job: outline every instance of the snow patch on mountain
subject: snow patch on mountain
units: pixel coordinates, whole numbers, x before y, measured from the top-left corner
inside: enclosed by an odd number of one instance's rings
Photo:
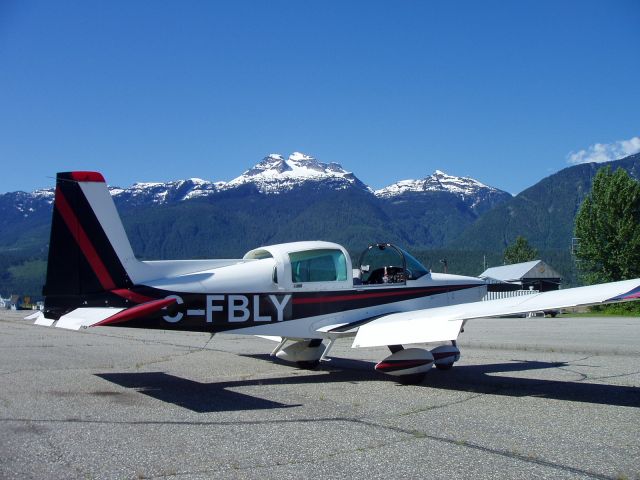
[[[497,193],[502,191],[486,185],[470,177],[460,177],[449,175],[440,170],[436,170],[433,174],[425,178],[418,180],[403,180],[381,189],[374,191],[375,195],[380,198],[392,198],[407,193],[434,192],[439,192],[450,193],[458,196],[464,200],[471,197],[483,196],[490,193]]]
[[[164,183],[160,182],[140,182],[133,184],[130,188],[109,187],[109,191],[114,198],[136,204],[145,203],[150,203],[161,204],[186,200],[199,197],[205,197],[219,192],[224,182],[212,182],[198,178],[191,178],[186,180],[181,180]]]
[[[198,178],[193,178],[168,182],[138,182],[127,188],[110,186],[109,191],[118,204],[126,204],[131,206],[174,203],[199,198],[204,198],[247,185],[253,185],[261,193],[267,195],[275,195],[287,192],[304,185],[317,185],[329,190],[342,190],[355,187],[369,192],[382,199],[390,199],[408,193],[435,192],[446,192],[456,195],[472,207],[495,196],[506,195],[503,191],[488,186],[472,178],[451,176],[439,170],[422,180],[402,180],[375,192],[359,180],[353,173],[346,170],[338,163],[324,163],[309,155],[299,152],[294,152],[287,157],[277,153],[270,154],[239,176],[228,182],[220,181],[214,182]],[[11,193],[13,206],[22,215],[27,216],[41,206],[53,204],[54,188],[36,190],[32,193],[18,192]]]
[[[281,154],[270,154],[252,168],[246,171],[242,175],[221,186],[222,191],[253,183],[262,194],[277,194],[289,191],[307,182],[322,182],[329,181],[334,189],[345,189],[355,185],[361,185],[366,188],[352,173],[344,170],[340,164],[334,163],[323,163],[313,157],[300,152],[294,152],[286,160]]]
[[[52,204],[54,200],[55,194],[55,190],[52,188],[45,189],[40,189],[30,193],[34,200],[44,201],[48,204]]]
[[[30,193],[21,191],[3,194],[0,197],[10,199],[10,204],[16,213],[17,213],[25,218],[29,217],[35,212],[45,207],[49,208],[53,202],[55,193],[53,188],[49,189],[40,189]]]

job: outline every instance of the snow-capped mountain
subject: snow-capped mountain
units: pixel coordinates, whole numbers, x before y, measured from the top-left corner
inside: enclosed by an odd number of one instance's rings
[[[254,184],[260,193],[267,194],[279,194],[293,189],[305,183],[312,182],[322,182],[336,190],[348,188],[354,186],[368,188],[350,172],[344,170],[339,163],[323,163],[312,157],[299,152],[295,152],[286,159],[281,154],[270,154],[252,168],[246,171],[240,176],[221,186],[221,190],[227,190],[248,184]]]
[[[15,206],[17,210],[26,213],[32,211],[41,206],[47,204],[49,205],[53,203],[54,197],[54,189],[40,189],[31,193],[21,192],[16,192],[16,197]]]
[[[418,180],[402,180],[386,187],[375,191],[375,195],[380,198],[390,198],[410,192],[444,192],[458,195],[462,198],[476,195],[481,192],[490,191],[499,191],[498,189],[486,185],[470,177],[460,177],[449,175],[440,170],[436,170],[433,174],[422,179]]]
[[[4,220],[13,222],[20,219],[26,219],[42,212],[49,212],[53,203],[54,197],[54,189],[42,189],[29,193],[20,191],[3,194],[0,194],[0,216]]]
[[[199,198],[205,198],[251,185],[262,195],[280,195],[304,186],[311,186],[329,191],[347,190],[353,188],[374,196],[383,201],[390,201],[405,194],[447,193],[455,195],[472,208],[493,196],[508,194],[468,177],[455,177],[438,170],[432,175],[420,180],[403,180],[375,192],[361,181],[351,172],[346,170],[338,163],[324,163],[313,157],[300,152],[295,152],[287,157],[276,153],[270,154],[244,173],[228,182],[220,181],[210,181],[197,178],[167,182],[140,182],[126,188],[112,186],[108,187],[118,206],[133,207],[151,205],[171,204]],[[28,217],[44,207],[50,209],[54,194],[54,188],[37,190],[33,193],[17,192],[0,195],[5,209],[11,209],[14,216]]]
[[[259,193],[267,195],[281,194],[305,185],[318,185],[330,190],[342,190],[354,187],[373,192],[353,174],[337,163],[323,163],[313,157],[300,152],[295,152],[286,158],[280,154],[270,154],[241,175],[228,182],[220,181],[210,181],[197,178],[167,182],[138,182],[127,188],[110,186],[109,190],[118,205],[135,206],[176,203],[197,198],[209,197],[222,192],[228,192],[247,185],[253,185]],[[54,188],[37,190],[33,193],[19,192],[12,192],[0,195],[2,202],[12,213],[29,217],[37,208],[50,207],[54,196]]]
[[[325,187],[336,190],[348,188],[353,186],[368,189],[359,179],[336,163],[323,163],[312,157],[299,152],[295,152],[285,159],[281,154],[270,154],[241,175],[228,182],[220,181],[215,182],[194,178],[163,183],[159,182],[144,182],[136,183],[128,188],[110,187],[111,193],[117,201],[132,205],[173,203],[196,198],[208,197],[224,191],[231,191],[242,186],[253,185],[261,194],[270,195],[284,193],[308,183],[321,184]]]
[[[159,182],[142,182],[136,183],[128,188],[110,187],[109,189],[111,194],[117,202],[123,202],[131,205],[160,204],[173,203],[200,197],[210,196],[220,191],[221,186],[226,184],[223,182],[212,182],[197,178],[174,181],[165,183]]]
[[[295,152],[287,158],[277,153],[268,155],[241,175],[228,182],[221,181],[213,182],[196,178],[163,183],[137,183],[128,188],[109,187],[112,195],[118,200],[137,205],[147,203],[164,204],[214,195],[223,191],[228,191],[247,185],[253,185],[262,194],[271,195],[284,193],[306,184],[317,183],[334,190],[339,190],[355,187],[370,191],[378,198],[389,199],[406,193],[437,192],[454,194],[465,200],[486,196],[492,193],[505,193],[500,190],[486,185],[469,177],[456,177],[437,170],[431,175],[421,180],[403,180],[376,191],[367,186],[352,173],[346,170],[338,163],[325,163],[301,152]]]
[[[484,211],[501,202],[510,199],[511,195],[501,190],[484,184],[470,177],[460,177],[449,175],[438,169],[432,174],[420,180],[403,180],[373,192],[378,198],[390,201],[410,195],[433,194],[444,194],[453,195],[474,211]]]

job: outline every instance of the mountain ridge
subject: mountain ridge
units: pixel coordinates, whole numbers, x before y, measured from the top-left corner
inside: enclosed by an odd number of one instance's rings
[[[369,187],[352,172],[345,170],[338,162],[325,163],[301,152],[294,152],[286,158],[280,154],[270,154],[240,175],[229,181],[211,181],[198,178],[183,179],[164,182],[136,182],[129,187],[109,186],[110,192],[118,204],[125,204],[129,206],[139,206],[145,204],[165,204],[213,196],[249,185],[255,187],[259,193],[266,195],[280,194],[290,191],[307,183],[321,183],[335,190],[350,188],[357,188],[370,193],[379,198],[391,199],[409,193],[439,192],[474,198],[474,206],[481,202],[486,195],[511,195],[499,189],[489,186],[469,177],[460,177],[449,175],[440,170],[421,179],[400,181],[378,190]],[[22,213],[28,215],[24,210],[23,203],[28,203],[27,212],[37,200],[44,200],[51,205],[54,194],[54,187],[30,192],[6,192],[0,196],[14,195],[16,208]]]

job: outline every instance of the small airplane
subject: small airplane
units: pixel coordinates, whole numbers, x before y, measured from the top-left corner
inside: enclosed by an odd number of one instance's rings
[[[629,280],[482,302],[488,283],[475,277],[432,273],[407,252],[392,244],[376,243],[365,248],[354,270],[348,251],[338,244],[321,241],[294,242],[260,247],[247,252],[241,259],[139,261],[135,256],[103,176],[97,172],[74,171],[57,174],[46,279],[44,311],[35,316],[36,324],[71,329],[104,326],[229,333],[261,336],[279,342],[271,355],[304,368],[312,368],[325,359],[337,338],[353,337],[354,348],[387,346],[391,353],[374,368],[407,383],[420,382],[432,366],[447,371],[461,357],[456,341],[467,320],[578,306],[628,301],[640,298],[640,279]],[[439,343],[431,349],[404,346]]]

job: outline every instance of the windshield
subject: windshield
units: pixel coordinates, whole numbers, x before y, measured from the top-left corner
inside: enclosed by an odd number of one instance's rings
[[[366,285],[385,284],[401,284],[406,282],[406,280],[414,280],[427,274],[428,270],[416,259],[411,255],[403,250],[391,244],[372,244],[362,254],[360,258],[360,271],[362,284]]]
[[[429,273],[428,269],[421,264],[417,259],[407,252],[402,249],[400,249],[403,253],[405,258],[406,264],[406,270],[408,271],[408,275],[407,279],[414,280],[419,278]]]

